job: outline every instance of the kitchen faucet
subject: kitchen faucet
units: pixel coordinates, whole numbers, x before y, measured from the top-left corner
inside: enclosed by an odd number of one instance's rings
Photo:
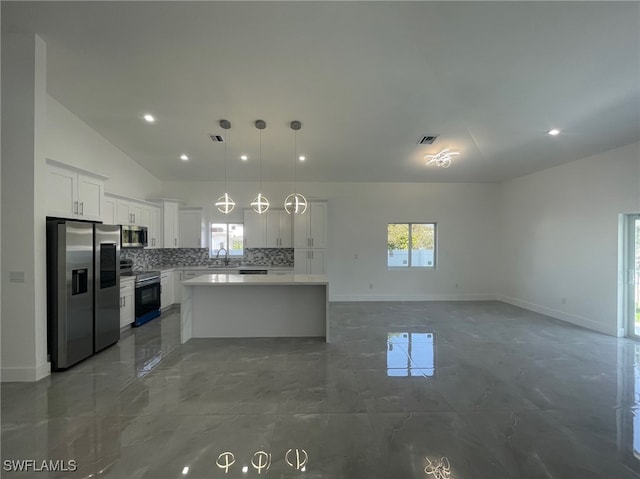
[[[229,254],[227,249],[222,247],[220,247],[216,255],[216,259],[218,259],[221,251],[224,250],[225,252],[224,265],[227,266],[228,266],[229,262]]]

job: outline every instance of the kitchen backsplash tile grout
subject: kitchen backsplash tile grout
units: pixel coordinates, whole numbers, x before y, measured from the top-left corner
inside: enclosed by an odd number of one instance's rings
[[[207,266],[216,264],[216,258],[209,258],[209,250],[205,248],[173,248],[169,249],[121,249],[121,258],[133,259],[135,269],[147,269],[170,265],[177,266]],[[244,258],[231,258],[229,265],[236,266],[241,264],[245,265],[294,267],[294,248],[246,248]]]

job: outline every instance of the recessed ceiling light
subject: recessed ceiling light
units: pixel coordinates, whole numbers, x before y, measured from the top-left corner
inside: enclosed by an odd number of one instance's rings
[[[143,118],[144,118],[146,122],[153,123],[155,122],[155,118],[150,114],[145,114]]]
[[[549,130],[548,133],[550,135],[555,136],[559,135],[560,131],[559,129],[554,129],[556,128]]]
[[[246,155],[241,155],[240,158],[242,161],[246,161],[248,160],[248,156]]]
[[[189,471],[189,467],[187,466],[185,466],[182,471],[183,476],[184,475],[187,475]]]
[[[300,156],[299,157],[299,161],[301,161],[302,162],[306,160],[306,157],[302,155]]]
[[[189,158],[186,154],[182,154],[180,157],[181,160],[185,161],[189,160]]]

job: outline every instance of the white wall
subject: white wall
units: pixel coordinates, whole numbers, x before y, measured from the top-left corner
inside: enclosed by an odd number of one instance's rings
[[[46,311],[44,203],[39,195],[44,191],[44,131],[46,127],[46,45],[38,36],[3,32],[2,107],[2,196],[2,322],[1,327],[2,355],[2,381],[35,381],[47,375],[49,371],[46,354]],[[11,271],[23,276],[20,282],[9,281]]]
[[[500,188],[500,202],[502,206],[500,262],[502,266],[500,292],[502,300],[611,335],[619,335],[617,301],[619,238],[619,214],[640,211],[640,146],[636,143],[624,147],[505,182]]]
[[[487,299],[494,299],[497,292],[496,262],[498,233],[497,188],[495,184],[457,184],[339,183],[300,183],[297,189],[308,197],[328,199],[328,247],[327,272],[330,278],[330,300]],[[385,225],[392,222],[438,222],[438,270],[388,271],[386,265],[387,238]],[[206,182],[164,182],[164,196],[182,199],[190,206],[206,206],[210,212],[216,210],[211,206],[223,192],[223,184]],[[239,206],[227,219],[218,213],[210,213],[217,220],[242,221],[241,207],[248,205],[257,192],[257,185],[252,183],[229,183],[229,193]],[[274,207],[282,207],[282,203],[291,188],[291,183],[264,183],[264,191]]]
[[[162,189],[161,182],[154,176],[72,113],[52,97],[47,96],[46,157],[110,177],[105,184],[105,191],[142,199],[157,196]]]

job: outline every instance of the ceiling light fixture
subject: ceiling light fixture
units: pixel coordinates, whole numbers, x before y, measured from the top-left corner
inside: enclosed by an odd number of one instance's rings
[[[246,161],[248,160],[248,156],[246,155],[241,155],[240,158],[242,161]]]
[[[153,123],[155,122],[155,118],[150,114],[145,114],[143,117],[145,121],[150,122],[148,123]]]
[[[266,123],[262,120],[256,120],[255,123],[256,128],[259,130],[259,161],[260,179],[260,183],[259,192],[257,196],[251,203],[253,210],[259,214],[265,213],[269,208],[270,204],[268,199],[261,193],[262,191],[262,130],[266,128]]]
[[[185,154],[181,154],[180,159],[184,161],[188,161],[189,159],[189,157]]]
[[[228,131],[231,127],[231,123],[227,120],[220,120],[219,125],[227,132],[224,139],[225,151],[224,150],[225,168],[224,174],[225,182],[224,195],[219,198],[215,204],[215,205],[220,212],[224,214],[228,214],[235,208],[235,203],[228,194],[227,191],[227,145]]]
[[[290,123],[290,127],[294,132],[294,154],[293,158],[294,168],[294,193],[287,196],[284,202],[285,209],[288,214],[304,214],[308,206],[306,198],[301,194],[297,192],[297,148],[297,131],[301,129],[301,121],[293,121]]]
[[[461,154],[458,152],[454,152],[449,149],[444,149],[436,154],[430,155],[425,155],[426,165],[429,166],[438,166],[443,168],[447,168],[451,165],[452,161],[452,157]]]
[[[297,159],[302,162],[306,160],[306,157],[302,155]]]
[[[555,128],[548,131],[549,136],[550,135],[555,136],[559,135],[560,131],[560,130]]]

